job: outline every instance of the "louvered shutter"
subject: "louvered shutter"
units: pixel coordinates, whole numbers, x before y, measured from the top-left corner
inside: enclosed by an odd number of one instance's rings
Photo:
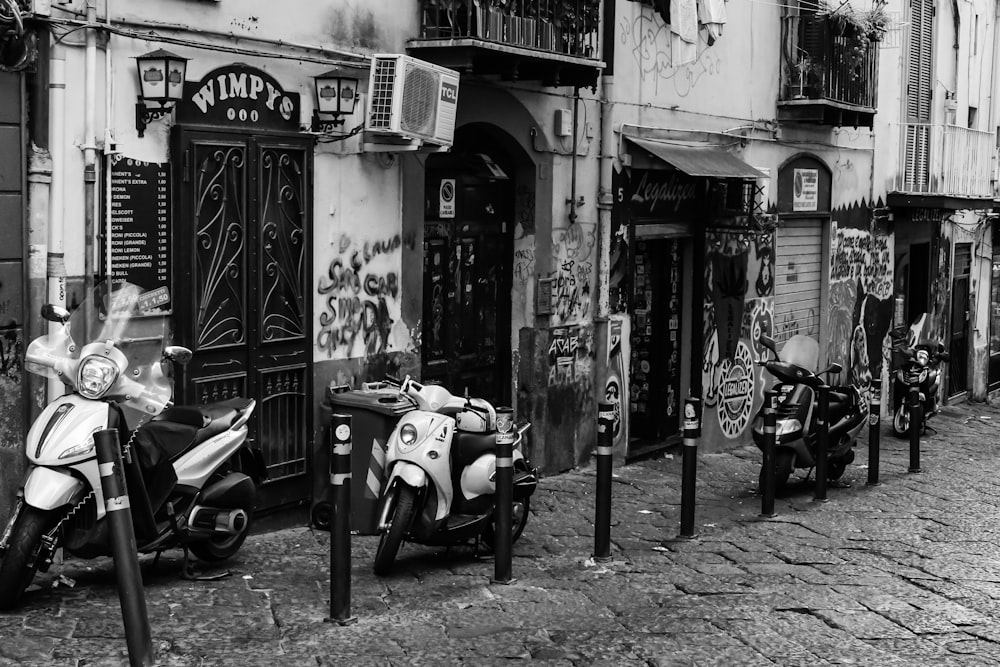
[[[778,231],[776,248],[774,314],[774,338],[779,344],[796,334],[808,335],[820,342],[823,239],[823,221],[819,219],[783,219]]]
[[[910,0],[910,27],[907,56],[906,117],[907,127],[906,131],[904,164],[906,176],[905,191],[927,191],[931,133],[929,123],[931,118],[932,58],[933,0]]]

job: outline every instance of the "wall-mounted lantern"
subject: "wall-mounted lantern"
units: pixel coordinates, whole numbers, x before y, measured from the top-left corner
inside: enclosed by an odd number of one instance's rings
[[[140,93],[136,107],[136,127],[139,137],[143,137],[146,126],[152,121],[163,117],[173,109],[176,103],[182,99],[186,70],[187,58],[161,49],[136,57],[140,88]],[[147,104],[155,104],[159,106],[148,107]]]
[[[311,131],[327,133],[344,124],[346,117],[353,114],[358,97],[359,78],[347,74],[342,70],[334,69],[315,77],[316,103],[312,118]]]

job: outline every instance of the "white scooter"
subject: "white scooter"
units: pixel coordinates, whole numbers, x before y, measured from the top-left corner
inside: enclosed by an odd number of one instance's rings
[[[104,429],[116,429],[124,455],[124,470],[138,549],[141,553],[158,553],[178,545],[185,549],[184,574],[191,575],[187,548],[204,561],[222,561],[236,553],[250,530],[257,484],[263,479],[264,468],[258,454],[246,447],[247,423],[255,407],[254,400],[238,398],[200,406],[171,406],[172,385],[164,360],[185,364],[193,354],[186,347],[164,346],[169,334],[164,306],[170,297],[164,288],[147,293],[133,284],[103,282],[73,313],[47,304],[42,311],[43,318],[60,325],[55,332],[32,341],[26,352],[26,370],[62,381],[71,392],[49,403],[29,430],[25,449],[29,466],[12,515],[0,537],[0,610],[16,607],[37,571],[47,570],[58,547],[77,557],[92,558],[112,553],[93,434]]]
[[[399,395],[408,397],[416,407],[401,418],[388,440],[386,462],[387,478],[379,502],[377,530],[381,535],[374,562],[374,574],[381,575],[389,573],[403,539],[421,544],[448,546],[481,539],[492,549],[495,543],[496,410],[484,399],[455,397],[440,385],[423,385],[407,377],[403,382],[388,377],[387,382],[399,386]],[[513,451],[514,482],[512,516],[512,543],[520,537],[528,520],[530,498],[537,485],[536,471],[531,469],[521,450],[522,439],[530,424],[518,426]]]

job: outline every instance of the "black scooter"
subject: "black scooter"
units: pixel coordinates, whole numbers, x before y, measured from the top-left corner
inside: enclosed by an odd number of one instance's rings
[[[774,340],[762,334],[758,341],[775,355],[775,359],[757,361],[778,381],[774,388],[777,393],[776,406],[777,413],[774,476],[774,489],[779,492],[783,490],[792,471],[797,468],[810,469],[816,466],[818,400],[818,388],[825,383],[820,375],[841,373],[842,366],[835,363],[819,373],[808,370],[815,367],[818,356],[818,343],[806,336],[794,336],[786,342],[779,356]],[[867,421],[868,407],[854,386],[833,386],[829,390],[827,473],[828,480],[838,480],[855,457],[854,448],[858,435]],[[764,445],[764,405],[751,425],[754,443],[762,450]],[[760,482],[763,488],[766,471],[761,467]]]
[[[910,427],[910,402],[909,395],[912,387],[918,387],[920,392],[919,397],[923,408],[920,429],[921,433],[927,428],[927,420],[938,412],[937,397],[941,374],[940,363],[950,361],[950,354],[945,352],[942,344],[922,343],[913,347],[901,346],[896,348],[896,352],[902,354],[904,361],[894,374],[893,391],[893,411],[892,430],[895,437],[906,438]]]

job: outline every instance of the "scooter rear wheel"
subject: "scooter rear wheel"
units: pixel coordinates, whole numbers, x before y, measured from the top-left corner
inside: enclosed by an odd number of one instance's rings
[[[385,575],[390,572],[403,540],[411,525],[416,505],[416,490],[406,484],[400,484],[394,492],[396,496],[393,510],[388,518],[389,528],[381,535],[375,556],[373,570],[376,575]]]
[[[512,509],[512,531],[511,544],[515,544],[522,534],[528,521],[530,500],[528,497],[521,500],[515,500]],[[496,533],[495,516],[488,524],[482,534],[483,541],[491,550],[495,549],[496,539]]]
[[[231,558],[241,547],[249,534],[253,520],[253,513],[252,508],[243,508],[247,515],[247,520],[242,530],[235,535],[212,537],[207,540],[198,542],[192,542],[188,545],[192,553],[202,561],[211,562],[219,562]]]
[[[25,505],[10,538],[9,547],[0,565],[0,609],[7,610],[15,608],[20,602],[24,593],[37,571],[39,563],[36,554],[41,544],[41,537],[54,526],[58,518],[53,512],[45,512]]]

